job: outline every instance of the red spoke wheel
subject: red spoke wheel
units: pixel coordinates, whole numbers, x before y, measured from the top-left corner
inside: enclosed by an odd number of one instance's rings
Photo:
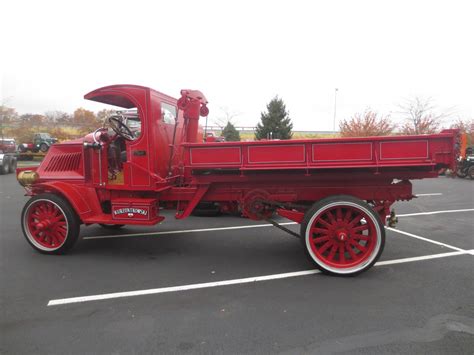
[[[379,216],[367,203],[350,196],[332,196],[317,202],[306,214],[301,227],[301,235],[307,254],[316,266],[325,273],[340,275],[354,275],[369,269],[379,258],[383,251],[385,240],[385,231]]]
[[[23,209],[22,216],[22,226],[23,232],[27,240],[33,248],[42,253],[49,254],[62,254],[72,248],[78,239],[80,222],[75,212],[64,198],[53,194],[46,193],[35,196],[28,201]]]

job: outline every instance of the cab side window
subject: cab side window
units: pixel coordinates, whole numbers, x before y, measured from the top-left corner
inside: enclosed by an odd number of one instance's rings
[[[161,105],[161,117],[163,121],[165,123],[174,125],[176,122],[177,110],[175,106],[162,102]]]

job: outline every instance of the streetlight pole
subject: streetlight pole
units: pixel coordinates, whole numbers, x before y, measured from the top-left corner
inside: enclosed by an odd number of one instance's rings
[[[334,111],[333,128],[333,132],[337,131],[336,130],[336,112],[337,96],[338,88],[335,88],[334,99]]]

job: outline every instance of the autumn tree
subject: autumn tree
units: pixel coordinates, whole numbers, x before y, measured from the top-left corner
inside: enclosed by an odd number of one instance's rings
[[[241,139],[240,134],[232,123],[229,121],[225,127],[223,129],[221,135],[222,136],[224,137],[226,141],[240,141]]]
[[[0,121],[2,124],[6,124],[12,122],[13,122],[18,119],[18,114],[14,108],[8,107],[4,105],[0,105]]]
[[[261,122],[259,122],[256,128],[255,138],[258,140],[265,139],[292,139],[292,130],[293,126],[285,105],[282,99],[275,96],[267,105],[267,111],[261,113]]]
[[[71,123],[78,128],[81,134],[86,134],[93,131],[99,127],[100,127],[100,123],[97,118],[94,112],[87,110],[83,108],[79,108],[74,111]]]
[[[64,125],[70,124],[72,117],[71,115],[65,112],[56,110],[57,111],[49,111],[44,114],[46,121],[49,125],[63,124]]]
[[[0,105],[0,138],[2,138],[6,133],[5,131],[10,127],[12,123],[16,121],[18,117],[18,115],[15,109],[13,108],[8,107],[4,105]]]
[[[414,97],[413,99],[409,99],[399,105],[400,113],[405,121],[401,128],[401,133],[409,135],[414,134],[427,134],[436,133],[441,125],[442,119],[446,117],[449,113],[447,111],[439,113],[431,98],[424,99],[419,97]]]
[[[356,137],[379,136],[388,135],[392,133],[395,128],[395,124],[391,120],[389,115],[385,116],[380,115],[376,112],[368,109],[364,112],[354,114],[350,119],[341,121],[339,125],[340,129],[340,133],[342,137]]]
[[[34,134],[38,132],[38,128],[27,123],[23,122],[22,122],[17,125],[13,126],[12,127],[9,131],[9,135],[14,138],[16,139],[17,143],[24,143],[31,142]]]
[[[102,124],[111,116],[116,114],[117,111],[113,109],[103,109],[97,112],[97,120]]]
[[[415,122],[413,121],[408,121],[403,124],[401,128],[400,132],[405,135],[429,134],[437,133],[440,129],[441,123],[435,116],[429,115],[425,115]]]
[[[53,137],[57,138],[60,142],[78,138],[83,134],[81,134],[77,133],[77,131],[61,127],[53,127],[48,129],[48,133]]]
[[[455,128],[460,130],[461,133],[466,134],[467,138],[467,142],[470,146],[474,144],[474,119],[468,120],[463,120],[459,118],[451,125],[451,128]]]
[[[20,116],[19,117],[20,124],[23,125],[30,127],[34,126],[37,127],[44,125],[46,121],[46,117],[42,115],[38,114],[34,114],[28,113]]]

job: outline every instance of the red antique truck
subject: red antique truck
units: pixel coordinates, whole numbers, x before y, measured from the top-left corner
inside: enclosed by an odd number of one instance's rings
[[[207,100],[200,91],[182,90],[180,99],[176,99],[146,87],[131,85],[116,85],[97,89],[85,95],[86,99],[125,108],[126,115],[119,112],[108,119],[110,129],[104,126],[81,139],[52,145],[38,169],[17,169],[18,179],[31,197],[23,209],[21,220],[24,235],[33,248],[44,254],[61,254],[70,249],[78,240],[80,225],[100,224],[105,227],[119,227],[123,225],[153,225],[163,221],[160,208],[175,209],[177,219],[187,218],[198,204],[212,203],[224,211],[238,211],[250,219],[271,221],[274,225],[298,237],[311,261],[326,274],[353,275],[369,269],[379,258],[384,248],[385,236],[384,224],[394,222],[394,217],[387,219],[394,201],[413,199],[411,179],[435,178],[442,167],[454,170],[458,152],[457,131],[449,130],[433,135],[239,142],[202,143],[202,134],[199,129],[199,117],[208,115]],[[287,229],[271,219],[274,213],[301,224],[300,234]]]

